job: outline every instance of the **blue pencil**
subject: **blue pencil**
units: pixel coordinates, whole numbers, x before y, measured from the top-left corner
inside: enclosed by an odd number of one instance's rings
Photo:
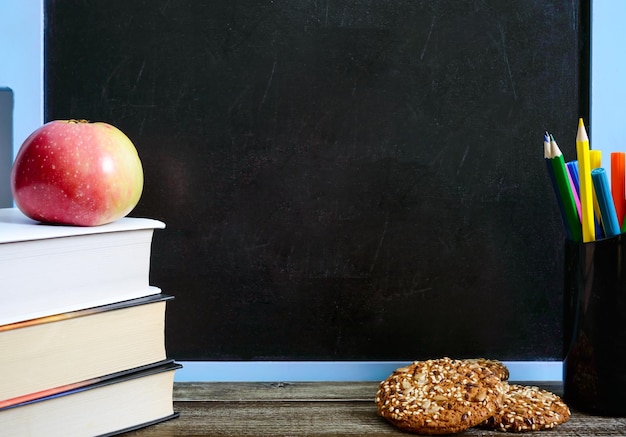
[[[577,195],[580,196],[579,176],[578,173],[578,162],[575,160],[566,163],[567,168],[572,178]]]
[[[591,175],[601,215],[601,221],[606,238],[618,235],[620,234],[620,227],[618,222],[617,215],[613,201],[608,178],[604,168],[596,168],[591,171]]]
[[[566,163],[567,168],[572,178],[578,196],[580,196],[579,174],[578,167],[578,160],[574,160]],[[600,217],[596,217],[594,213],[594,222],[596,235],[596,239],[601,239],[604,235],[604,231],[601,222]]]

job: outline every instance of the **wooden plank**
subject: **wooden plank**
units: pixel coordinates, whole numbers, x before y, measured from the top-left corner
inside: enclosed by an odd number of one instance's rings
[[[178,401],[215,401],[219,402],[230,401],[296,401],[300,400],[307,401],[319,400],[324,401],[332,400],[345,401],[373,401],[378,387],[379,382],[339,382],[309,383],[305,382],[291,383],[287,382],[257,383],[219,383],[176,383],[174,389],[174,399]]]
[[[139,437],[203,436],[207,437],[220,436],[368,436],[405,435],[378,416],[373,399],[377,383],[368,382],[348,383],[175,383],[175,409],[181,413],[180,418],[128,434]],[[611,436],[626,436],[626,418],[616,418],[592,416],[574,411],[571,420],[549,432],[550,437]],[[463,436],[494,436],[500,433],[474,428],[465,432]],[[560,389],[560,384],[538,384],[557,393]],[[547,435],[543,433],[527,433],[527,435]]]
[[[161,437],[175,435],[216,436],[292,436],[296,435],[319,436],[342,435],[350,436],[379,435],[397,435],[397,431],[377,416],[373,403],[357,402],[237,402],[233,403],[211,402],[183,402],[175,405],[182,415],[179,419],[161,424],[137,433],[136,435]]]
[[[245,382],[239,383],[176,383],[174,389],[174,400],[181,401],[283,401],[296,401],[300,400],[307,401],[317,400],[322,401],[334,400],[341,401],[373,401],[380,382],[303,382],[293,383],[287,382],[249,383]],[[525,385],[536,385],[562,396],[562,384],[555,382],[524,382]]]
[[[369,436],[404,435],[377,415],[374,403],[356,402],[301,402],[242,402],[226,403],[216,402],[178,402],[174,405],[181,414],[181,418],[138,431],[132,435],[145,437],[186,436],[303,436]],[[550,431],[549,437],[612,436],[624,436],[626,431],[626,419],[598,417],[575,413],[568,422]],[[464,436],[494,436],[495,432],[476,428],[465,431]],[[526,435],[534,435],[539,433],[530,433]]]

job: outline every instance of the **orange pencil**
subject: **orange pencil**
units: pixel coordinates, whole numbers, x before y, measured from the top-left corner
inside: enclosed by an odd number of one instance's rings
[[[613,152],[611,155],[611,190],[619,225],[622,226],[624,222],[624,217],[626,213],[626,177],[625,173],[626,159],[626,153],[622,152]]]

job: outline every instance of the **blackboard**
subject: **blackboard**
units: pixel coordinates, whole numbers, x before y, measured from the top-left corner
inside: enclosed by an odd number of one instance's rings
[[[133,215],[162,219],[168,226],[154,237],[151,282],[177,298],[167,310],[167,351],[178,360],[409,360],[440,356],[485,356],[506,360],[561,360],[563,329],[563,228],[543,158],[543,132],[553,132],[567,159],[574,159],[577,119],[588,115],[589,1],[533,0],[262,1],[126,0],[46,0],[45,5],[45,120],[73,118],[106,121],[122,129],[134,141],[144,165],[146,189]]]

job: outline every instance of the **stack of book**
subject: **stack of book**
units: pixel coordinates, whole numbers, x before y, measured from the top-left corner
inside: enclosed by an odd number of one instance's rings
[[[173,407],[173,383],[175,370],[181,366],[167,357],[165,347],[165,307],[171,298],[149,284],[151,246],[154,231],[166,226],[158,220],[127,217],[106,225],[95,227],[81,227],[46,225],[28,219],[17,208],[5,208],[0,210],[0,427],[3,435],[109,435],[124,432],[176,417]]]

